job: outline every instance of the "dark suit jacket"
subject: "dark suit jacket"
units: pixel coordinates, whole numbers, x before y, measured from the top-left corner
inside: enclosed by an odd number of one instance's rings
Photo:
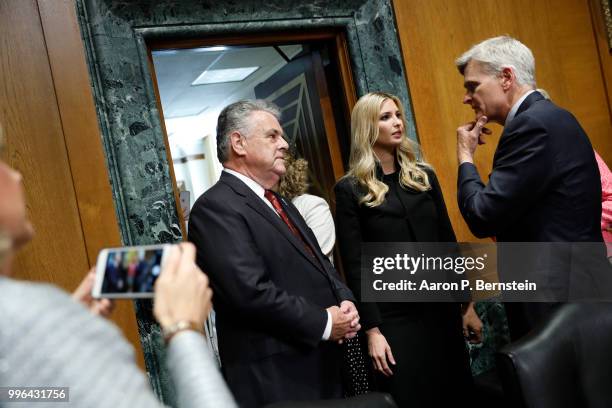
[[[209,275],[214,294],[213,300],[217,318],[216,322],[223,372],[232,391],[242,406],[256,406],[285,399],[316,399],[337,396],[332,394],[339,386],[334,365],[337,352],[336,344],[320,341],[327,322],[327,307],[338,304],[343,300],[354,300],[351,292],[339,279],[338,275],[319,248],[316,239],[295,207],[288,201],[281,199],[281,203],[292,221],[316,253],[316,260],[306,250],[302,242],[294,236],[280,218],[243,182],[229,173],[223,172],[220,180],[197,200],[191,212],[189,228],[189,240],[197,246],[197,264]]]
[[[504,128],[493,159],[493,168],[488,184],[484,185],[474,165],[466,162],[459,167],[458,186],[458,201],[461,212],[472,232],[478,237],[496,237],[498,242],[511,241],[534,242],[601,242],[600,220],[601,216],[601,183],[593,149],[586,134],[572,114],[558,107],[535,91],[523,101],[514,119]]]
[[[351,178],[343,178],[335,185],[336,207],[336,217],[338,241],[344,269],[349,286],[360,300],[361,296],[361,244],[365,242],[455,242],[456,238],[450,221],[440,187],[434,172],[426,169],[432,189],[424,193],[411,190],[402,190],[398,197],[406,211],[405,215],[394,214],[386,201],[379,206],[372,208],[359,203],[360,199],[366,194],[366,190]],[[359,302],[359,309],[362,327],[366,330],[380,325],[386,316],[427,313],[428,308],[421,308],[409,303]],[[381,167],[377,167],[377,178],[382,181],[383,175]]]
[[[477,237],[496,237],[498,242],[602,242],[600,226],[601,208],[601,187],[599,173],[592,146],[586,134],[572,114],[558,107],[535,91],[527,97],[520,106],[514,119],[504,127],[493,161],[493,169],[487,185],[483,183],[474,165],[466,162],[459,167],[458,184],[458,201],[460,210],[471,230]],[[548,288],[554,298],[567,297],[573,281],[569,269],[571,253],[563,247],[553,247],[548,254],[544,251],[532,258],[519,260],[525,273],[534,273],[552,285]],[[526,304],[507,303],[506,307],[512,338],[519,338],[555,308],[553,303]],[[515,256],[503,258],[507,248],[500,247],[498,253],[500,277],[504,272],[504,265],[517,261]]]
[[[400,407],[422,406],[468,406],[467,397],[471,389],[471,377],[469,369],[469,359],[462,334],[460,304],[448,302],[433,303],[399,302],[360,302],[358,306],[362,324],[365,329],[378,327],[386,338],[397,361],[392,382],[383,381],[379,384],[391,393]],[[375,207],[369,207],[359,203],[367,191],[354,178],[342,178],[335,187],[338,243],[348,284],[360,300],[362,280],[361,253],[363,243],[428,242],[455,242],[456,240],[436,176],[432,170],[426,170],[432,189],[423,192],[401,187],[398,174],[385,177],[379,166],[376,177],[390,187],[383,203]]]

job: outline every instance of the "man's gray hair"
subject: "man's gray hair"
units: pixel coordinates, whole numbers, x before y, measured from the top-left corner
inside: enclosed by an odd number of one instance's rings
[[[470,60],[481,62],[490,75],[499,75],[505,67],[512,67],[516,76],[518,84],[529,85],[536,88],[535,73],[535,59],[530,49],[518,40],[508,36],[500,36],[485,40],[480,43],[473,46],[456,60],[455,64],[463,76],[466,67]]]
[[[242,100],[231,104],[225,107],[219,115],[216,130],[217,134],[216,138],[217,144],[217,156],[220,163],[225,163],[229,158],[229,150],[230,140],[229,135],[236,130],[245,136],[249,130],[249,118],[252,113],[258,111],[263,111],[271,114],[280,122],[280,110],[276,104],[262,99],[256,100]]]

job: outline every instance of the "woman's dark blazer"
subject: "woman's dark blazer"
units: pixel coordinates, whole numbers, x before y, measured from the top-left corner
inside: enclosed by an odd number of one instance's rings
[[[384,202],[379,206],[373,208],[359,204],[360,198],[364,196],[367,190],[357,183],[356,179],[349,177],[342,178],[335,186],[336,206],[336,222],[337,240],[348,285],[358,300],[362,326],[366,330],[380,325],[383,321],[378,303],[361,302],[361,242],[404,242],[408,241],[423,242],[456,242],[456,238],[449,218],[441,190],[435,173],[429,169],[425,169],[432,188],[424,192],[403,188],[399,196],[404,208],[417,209],[418,216],[410,213],[406,214],[406,222],[411,236],[395,236],[397,217],[391,218]],[[377,178],[382,181],[383,173],[379,165],[377,171]]]

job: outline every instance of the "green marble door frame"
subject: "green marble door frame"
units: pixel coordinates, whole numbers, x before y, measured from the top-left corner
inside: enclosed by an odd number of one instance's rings
[[[159,1],[77,0],[77,7],[104,145],[123,240],[125,244],[143,244],[179,241],[181,237],[161,124],[149,67],[146,44],[148,40],[198,38],[216,35],[256,35],[261,32],[330,28],[343,29],[346,34],[357,95],[374,90],[396,93],[405,105],[407,112],[407,126],[410,137],[417,139],[392,8],[389,1],[379,0],[347,1],[316,1],[304,6],[301,1],[283,0],[269,2],[263,11],[256,1],[233,2],[229,5],[220,5],[212,1]]]
[[[327,28],[343,31],[346,35],[357,96],[374,90],[390,92],[399,96],[406,109],[406,127],[411,138],[417,138],[391,0],[314,0],[306,4],[301,0],[268,0],[265,7],[258,1],[249,0],[225,2],[206,0],[184,0],[179,2],[168,0],[76,0],[77,9],[104,147],[123,243],[129,245],[174,242],[182,240],[164,138],[148,61],[147,41],[204,38],[211,36],[252,35],[285,31],[302,31]],[[174,395],[163,365],[163,351],[157,326],[153,324],[150,303],[140,301],[135,307],[147,367],[154,390],[166,404],[173,405]]]

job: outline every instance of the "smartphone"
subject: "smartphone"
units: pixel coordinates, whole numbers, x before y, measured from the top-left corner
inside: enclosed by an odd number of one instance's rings
[[[161,271],[161,265],[171,245],[166,243],[158,245],[138,246],[103,249],[99,254],[96,266],[96,278],[92,293],[93,298],[153,298],[154,284]]]

